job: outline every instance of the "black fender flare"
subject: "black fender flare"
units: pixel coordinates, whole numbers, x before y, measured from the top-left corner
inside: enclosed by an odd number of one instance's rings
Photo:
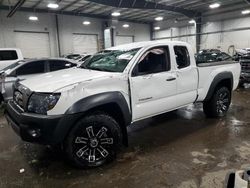
[[[229,79],[230,80],[231,88],[233,88],[233,76],[232,72],[222,72],[215,76],[211,84],[207,94],[204,100],[204,101],[208,101],[212,96],[216,88],[221,81]]]
[[[85,98],[81,99],[73,104],[65,113],[59,124],[61,125],[57,127],[55,131],[55,137],[59,139],[57,142],[61,142],[67,135],[71,129],[79,119],[85,115],[87,111],[88,111],[97,107],[104,105],[115,103],[120,109],[122,113],[124,119],[124,124],[120,126],[122,130],[123,136],[123,143],[128,146],[127,130],[127,126],[130,125],[132,118],[131,112],[129,108],[128,104],[125,98],[121,92],[115,91],[113,92],[109,92],[101,93],[89,96]]]

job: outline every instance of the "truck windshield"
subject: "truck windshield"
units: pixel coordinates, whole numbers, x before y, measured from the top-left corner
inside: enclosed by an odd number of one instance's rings
[[[106,50],[98,53],[87,59],[80,67],[83,68],[94,70],[104,71],[111,72],[123,72],[127,65],[134,56],[139,50],[138,48],[136,49],[126,51],[116,50]]]

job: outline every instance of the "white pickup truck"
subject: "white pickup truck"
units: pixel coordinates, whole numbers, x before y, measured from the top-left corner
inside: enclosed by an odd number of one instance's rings
[[[20,49],[14,48],[0,48],[0,70],[1,70],[12,64],[16,62],[24,59]]]
[[[238,85],[240,74],[240,64],[236,62],[203,63],[197,67],[191,46],[183,42],[172,42],[162,40],[129,44],[110,48],[94,55],[85,62],[81,67],[64,70],[46,74],[17,83],[15,87],[14,100],[7,103],[6,117],[13,128],[25,141],[51,145],[62,145],[70,160],[79,167],[90,167],[99,166],[114,159],[117,149],[123,144],[127,145],[127,126],[134,122],[183,107],[196,102],[203,102],[205,114],[209,117],[220,117],[225,116],[231,102],[231,93]]]

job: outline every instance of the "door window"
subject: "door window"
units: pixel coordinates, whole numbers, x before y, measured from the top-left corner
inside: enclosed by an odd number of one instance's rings
[[[189,53],[186,47],[184,46],[175,46],[174,48],[176,60],[178,70],[179,69],[180,69],[190,66],[190,58]]]
[[[151,49],[144,54],[140,59],[138,64],[136,68],[138,73],[138,75],[142,75],[156,73],[162,72],[170,70],[169,52],[167,47],[157,47],[159,48],[155,48]]]
[[[34,61],[30,62],[26,64],[25,64],[16,70],[16,75],[24,75],[33,74],[44,73],[45,71],[45,62],[43,61]]]
[[[59,60],[51,60],[50,62],[49,60],[50,71],[55,71],[68,68],[76,66],[76,64],[71,63],[71,62]]]

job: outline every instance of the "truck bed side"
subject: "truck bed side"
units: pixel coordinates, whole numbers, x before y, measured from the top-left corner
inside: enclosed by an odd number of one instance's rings
[[[199,75],[198,92],[198,97],[197,101],[203,101],[206,97],[211,86],[215,80],[215,77],[220,74],[220,75],[227,74],[232,74],[233,77],[232,88],[234,91],[237,88],[239,81],[240,74],[241,68],[239,63],[237,62],[215,62],[211,63],[206,63],[198,65],[197,66]]]

